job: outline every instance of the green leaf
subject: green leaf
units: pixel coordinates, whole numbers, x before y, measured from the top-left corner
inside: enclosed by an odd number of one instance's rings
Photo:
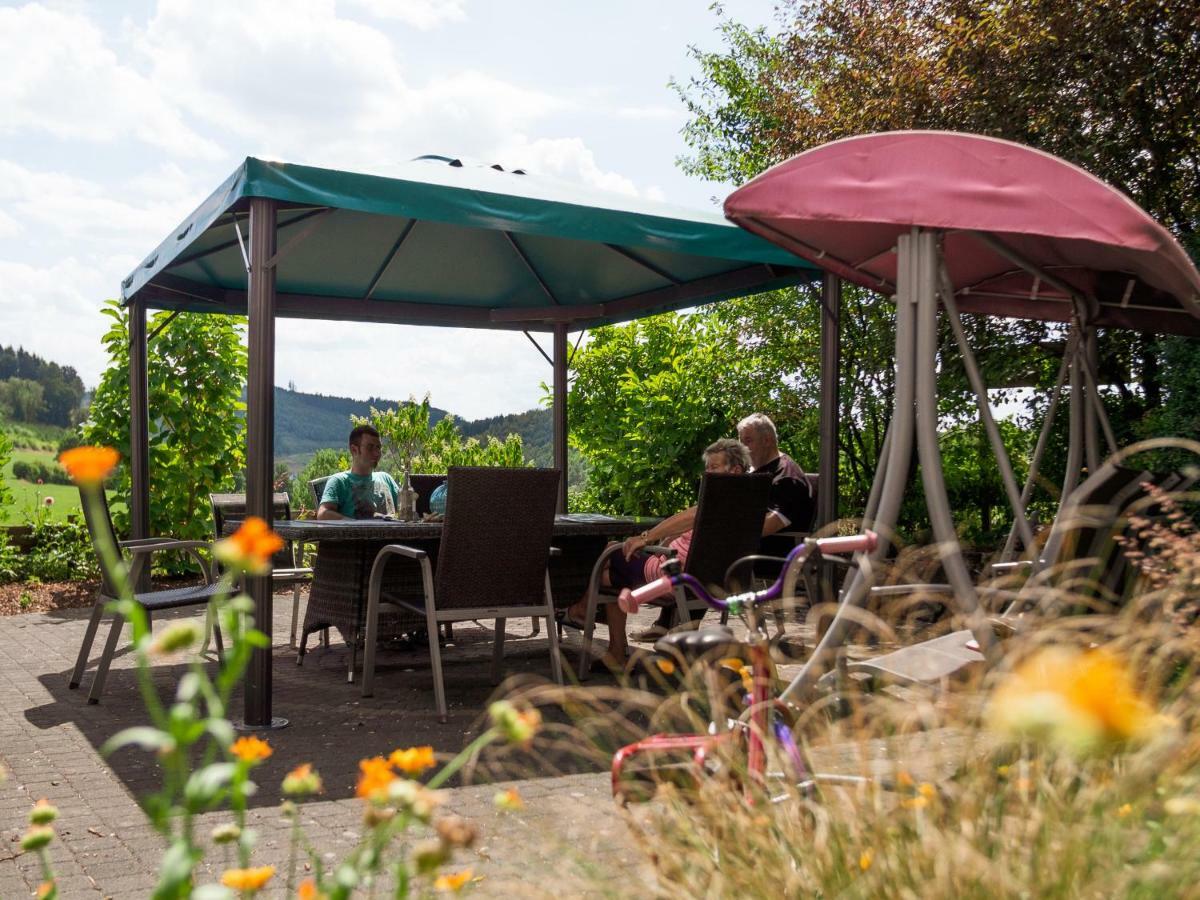
[[[100,749],[102,755],[107,756],[119,749],[131,745],[135,745],[147,751],[169,751],[174,749],[177,744],[170,734],[149,726],[136,726],[120,731],[105,742]]]
[[[177,839],[170,845],[161,858],[159,872],[159,880],[152,895],[155,900],[166,900],[189,895],[193,869],[201,857],[201,852],[197,849],[190,850],[183,839]]]
[[[184,787],[184,797],[192,808],[198,808],[211,802],[231,781],[236,771],[236,765],[227,762],[209,764],[191,774]]]

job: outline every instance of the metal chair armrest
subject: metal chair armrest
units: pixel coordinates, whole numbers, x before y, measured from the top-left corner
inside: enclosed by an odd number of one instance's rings
[[[562,556],[563,551],[560,547],[550,546],[549,553],[550,557],[558,557]]]
[[[195,560],[199,566],[207,584],[212,584],[215,579],[215,562],[211,562],[199,554],[198,550],[205,549],[211,554],[213,546],[211,542],[195,540],[180,540],[168,538],[150,538],[146,539],[132,539],[138,543],[125,542],[120,545],[133,556],[135,566],[140,565],[139,556],[152,556],[153,553],[161,551],[184,551]]]
[[[362,696],[368,697],[373,695],[373,685],[375,650],[378,634],[378,618],[383,574],[390,557],[399,556],[417,562],[421,569],[424,594],[426,604],[434,604],[434,596],[432,567],[427,552],[407,545],[391,544],[380,549],[376,556],[370,573],[367,602]]]

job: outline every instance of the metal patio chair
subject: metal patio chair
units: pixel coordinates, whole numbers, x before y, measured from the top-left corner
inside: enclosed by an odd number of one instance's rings
[[[312,582],[313,570],[298,564],[298,547],[291,541],[285,541],[283,548],[272,557],[272,583],[274,588],[293,586],[293,598],[289,646],[297,647],[298,610],[300,606],[302,585]],[[218,539],[222,537],[225,524],[229,521],[243,521],[246,515],[246,494],[209,494],[215,534]],[[273,517],[278,520],[291,520],[290,496],[285,492],[273,493]]]
[[[81,497],[86,524],[97,559],[103,561],[100,546],[118,547],[122,552],[122,563],[128,584],[136,586],[140,574],[149,564],[153,553],[164,551],[184,551],[197,561],[204,578],[204,584],[134,593],[134,599],[145,610],[148,625],[152,626],[153,613],[190,606],[206,606],[220,591],[219,585],[215,583],[211,566],[198,551],[212,548],[209,542],[156,537],[119,541],[114,530],[105,494],[100,490],[101,508],[96,510],[86,497]],[[116,587],[102,563],[100,586],[69,683],[69,689],[78,689],[88,665],[91,648],[107,605],[119,598]],[[103,691],[111,661],[124,625],[124,616],[113,613],[109,633],[88,694],[88,704],[97,704]],[[214,618],[213,627],[219,656],[224,652],[219,626]]]
[[[362,696],[372,696],[380,603],[388,602],[425,616],[439,719],[446,722],[447,712],[438,634],[440,624],[492,618],[496,621],[492,670],[493,682],[500,680],[506,619],[534,615],[546,619],[553,676],[561,685],[562,673],[548,570],[560,472],[554,469],[451,467],[448,476],[447,505],[435,572],[425,551],[399,544],[384,546],[376,557],[369,582]],[[390,601],[381,590],[385,567],[399,558],[415,562],[420,568],[425,596],[422,606],[399,598]]]
[[[725,597],[727,573],[735,560],[758,553],[771,483],[771,477],[746,474],[706,473],[701,484],[692,540],[683,571],[696,577],[715,595]],[[596,617],[600,605],[614,603],[619,595],[616,589],[602,587],[600,581],[610,556],[622,550],[622,544],[616,543],[606,548],[594,566],[588,587],[582,646],[578,674],[582,682],[589,674]],[[679,622],[689,623],[691,610],[707,611],[707,606],[702,600],[690,599],[682,588],[676,588],[674,598]],[[649,546],[642,552],[669,555],[673,553],[669,548]]]

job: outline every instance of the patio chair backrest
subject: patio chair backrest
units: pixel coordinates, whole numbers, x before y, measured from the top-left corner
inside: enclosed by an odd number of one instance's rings
[[[1098,542],[1111,541],[1113,529],[1123,511],[1142,489],[1142,483],[1154,479],[1150,472],[1105,463],[1077,487],[1052,526],[1042,557],[1050,566],[1093,557],[1100,549]]]
[[[313,510],[319,509],[324,489],[326,484],[332,476],[325,476],[308,481],[308,485],[310,490],[313,501]]]
[[[450,467],[447,478],[447,507],[438,556],[434,588],[439,609],[481,607],[527,606],[544,604],[545,579],[552,537],[560,472],[554,469],[482,467]]]
[[[105,597],[117,597],[116,589],[110,578],[107,567],[102,564],[104,557],[100,546],[105,545],[116,550],[118,546],[118,541],[110,514],[106,492],[102,490],[98,491],[99,503],[93,505],[82,487],[80,493],[85,522],[96,559],[100,563],[102,591]]]
[[[226,522],[242,522],[246,516],[246,495],[242,493],[209,494],[214,526],[214,533],[217,539],[222,538]],[[290,569],[296,567],[294,542],[285,541],[284,546],[272,558],[273,569]],[[286,492],[273,493],[273,518],[277,520],[291,520],[290,497]]]
[[[416,492],[417,498],[416,513],[423,516],[431,513],[430,499],[435,489],[447,481],[447,474],[415,474],[410,476],[412,489]]]
[[[735,560],[758,552],[772,478],[768,475],[707,473],[702,480],[692,540],[684,569],[711,589],[726,590],[724,582],[726,571]]]

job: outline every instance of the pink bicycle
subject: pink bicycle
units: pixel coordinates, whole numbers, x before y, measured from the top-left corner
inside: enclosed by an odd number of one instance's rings
[[[778,745],[788,781],[802,791],[811,790],[815,782],[812,770],[783,715],[788,708],[784,702],[771,696],[772,665],[769,653],[770,641],[755,613],[758,607],[790,597],[799,571],[818,562],[822,556],[874,551],[878,538],[872,531],[859,535],[806,540],[789,553],[775,582],[763,591],[736,594],[723,599],[714,598],[697,579],[687,574],[671,573],[635,590],[623,589],[618,601],[625,613],[636,613],[642,604],[670,596],[676,586],[683,586],[714,609],[736,615],[747,624],[747,638],[739,641],[725,625],[673,632],[658,641],[654,648],[666,665],[689,664],[700,659],[749,658],[750,688],[741,698],[744,709],[736,720],[710,723],[710,734],[659,733],[617,750],[612,763],[612,788],[614,796],[623,801],[628,799],[625,764],[638,756],[669,756],[690,751],[690,777],[697,778],[714,771],[715,751],[731,743],[743,745],[749,782],[746,786],[747,796],[767,783],[768,738]],[[852,776],[824,776],[822,780],[855,782],[862,780]]]

